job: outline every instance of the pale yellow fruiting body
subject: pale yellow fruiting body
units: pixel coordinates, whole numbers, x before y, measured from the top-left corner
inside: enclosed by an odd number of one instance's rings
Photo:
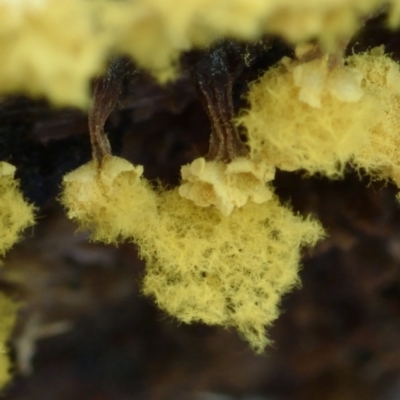
[[[304,63],[284,58],[280,63],[269,70],[256,82],[251,86],[248,96],[250,106],[248,110],[244,111],[238,120],[247,130],[252,157],[257,160],[263,160],[284,170],[290,171],[304,169],[310,174],[320,173],[332,177],[342,176],[344,167],[358,148],[368,141],[368,129],[372,126],[379,111],[373,98],[361,88],[362,73],[358,69],[340,65],[331,68],[327,56]]]
[[[4,295],[0,293],[0,388],[2,388],[8,383],[11,378],[11,362],[8,354],[7,343],[15,322],[17,309],[17,305]]]
[[[34,214],[34,207],[25,201],[19,189],[19,183],[14,177],[15,167],[8,163],[4,162],[0,162],[0,256],[2,256],[19,240],[24,230],[28,227],[33,225],[35,221]]]
[[[101,168],[93,161],[86,164],[66,175],[63,180],[63,191],[60,202],[66,207],[68,217],[76,221],[81,229],[89,230],[93,240],[108,243],[116,243],[125,239],[130,239],[142,231],[151,230],[156,217],[156,205],[155,194],[145,179],[141,177],[143,170],[143,166],[134,166],[123,158],[109,156],[104,158]]]
[[[375,48],[368,53],[360,55],[354,55],[348,59],[349,64],[362,71],[364,78],[362,82],[362,88],[374,98],[376,104],[374,114],[374,124],[369,133],[368,142],[357,151],[354,158],[354,163],[357,167],[362,169],[372,176],[382,179],[391,179],[400,187],[400,65],[385,54],[383,48]],[[383,108],[383,113],[378,111]]]
[[[209,324],[236,328],[257,352],[262,350],[268,342],[264,331],[278,316],[278,306],[282,295],[298,283],[298,272],[301,246],[314,244],[324,234],[318,223],[295,215],[274,197],[264,204],[249,202],[242,208],[235,208],[229,216],[225,217],[214,207],[203,208],[180,196],[177,189],[160,193],[158,204],[158,221],[147,237],[139,237],[138,242],[141,256],[146,260],[146,274],[143,284],[144,293],[153,297],[158,306],[181,321],[187,323],[199,321]]]
[[[179,194],[183,197],[193,201],[197,205],[203,207],[214,206],[225,216],[229,215],[235,207],[243,207],[248,201],[252,201],[258,204],[268,201],[272,196],[271,188],[265,184],[273,180],[275,173],[275,168],[262,161],[257,163],[249,159],[243,158],[237,158],[227,164],[222,162],[212,161],[207,161],[203,158],[198,158],[188,165],[181,167],[182,183],[179,189]]]

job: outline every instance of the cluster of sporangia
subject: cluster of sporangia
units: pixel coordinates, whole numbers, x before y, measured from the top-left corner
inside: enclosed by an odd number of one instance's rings
[[[182,184],[176,189],[156,188],[142,176],[143,168],[111,154],[103,130],[104,122],[115,102],[95,94],[89,120],[94,160],[65,176],[61,200],[71,218],[83,229],[90,231],[93,240],[113,244],[127,239],[138,245],[140,255],[146,262],[146,272],[143,282],[143,292],[153,298],[158,306],[181,321],[188,323],[197,321],[236,328],[257,352],[262,350],[268,342],[264,329],[277,318],[280,297],[297,284],[301,247],[313,245],[324,235],[323,230],[317,221],[296,215],[278,200],[272,185],[276,168],[289,171],[304,170],[311,174],[319,173],[331,177],[341,177],[347,162],[375,177],[390,179],[400,185],[400,103],[400,67],[379,49],[346,58],[322,53],[311,47],[297,47],[295,59],[284,58],[250,86],[248,97],[249,108],[241,112],[235,123],[246,128],[248,143],[242,143],[232,121],[223,121],[224,112],[215,111],[209,153],[206,158],[199,158],[181,168]],[[3,252],[17,237],[21,229],[33,222],[32,208],[26,205],[16,190],[12,167],[3,162],[0,181],[4,188],[3,195],[13,197],[9,207],[6,202],[2,214]],[[12,211],[18,203],[19,218],[15,218]],[[222,98],[215,94],[206,93],[205,98]]]

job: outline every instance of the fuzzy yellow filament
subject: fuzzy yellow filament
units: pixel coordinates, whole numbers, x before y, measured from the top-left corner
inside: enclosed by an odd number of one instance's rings
[[[138,239],[140,254],[146,261],[146,275],[144,279],[144,293],[153,297],[158,306],[185,323],[200,321],[207,324],[235,327],[257,352],[261,352],[268,342],[264,329],[278,317],[280,297],[298,283],[298,273],[301,246],[314,245],[324,232],[316,221],[304,219],[294,214],[274,197],[261,205],[250,201],[243,208],[235,208],[227,218],[215,207],[200,207],[179,195],[178,189],[161,193],[158,203],[158,222],[151,234]]]

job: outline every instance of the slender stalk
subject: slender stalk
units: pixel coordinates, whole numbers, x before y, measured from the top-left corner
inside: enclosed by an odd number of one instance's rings
[[[92,149],[92,157],[100,167],[104,157],[111,155],[111,149],[110,144],[104,129],[106,121],[109,116],[114,109],[118,101],[122,85],[122,76],[116,68],[117,60],[110,67],[106,75],[95,80],[92,103],[89,112],[88,121],[90,137]]]
[[[204,54],[192,64],[192,75],[195,82],[200,100],[211,122],[211,130],[209,151],[205,158],[209,160],[228,162],[232,161],[235,157],[245,156],[249,153],[245,143],[241,140],[236,127],[233,122],[234,114],[234,110],[232,96],[233,83],[238,74],[243,68],[243,62],[236,62],[237,54],[232,55],[232,47],[226,46],[222,45],[210,50]]]

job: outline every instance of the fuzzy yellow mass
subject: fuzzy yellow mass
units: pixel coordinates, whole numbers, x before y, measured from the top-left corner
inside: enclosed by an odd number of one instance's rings
[[[362,81],[362,87],[365,92],[370,94],[375,99],[376,107],[374,114],[375,123],[369,131],[368,141],[364,145],[359,148],[354,157],[354,164],[374,177],[386,179],[391,179],[400,187],[400,65],[385,54],[382,47],[371,50],[369,53],[361,55],[354,55],[348,59],[348,64],[362,71],[364,78]],[[383,113],[378,111],[383,108]]]
[[[331,66],[329,57],[325,56],[308,62],[301,62],[286,58],[266,72],[260,79],[251,86],[248,95],[249,109],[242,112],[238,122],[246,128],[252,157],[257,160],[263,160],[284,170],[291,171],[304,168],[309,174],[319,173],[332,177],[342,176],[345,164],[349,161],[357,149],[368,141],[368,131],[374,123],[380,109],[375,100],[369,93],[364,93],[361,83],[363,76],[361,70],[342,65]]]
[[[149,71],[162,82],[177,76],[179,56],[182,52],[194,48],[204,47],[223,37],[251,41],[257,40],[265,33],[277,34],[294,43],[310,39],[317,39],[326,50],[335,51],[358,29],[362,21],[387,2],[380,0],[240,0],[126,0],[122,1],[102,0],[71,0],[67,1],[51,0],[0,0],[0,49],[2,56],[0,67],[0,92],[5,93],[21,92],[35,97],[46,96],[56,105],[70,104],[84,107],[88,105],[90,80],[104,71],[110,57],[117,55],[130,55],[138,66]],[[393,7],[392,20],[396,22],[397,8]]]
[[[122,240],[135,237],[137,233],[151,228],[156,216],[155,195],[147,182],[141,177],[143,170],[143,166],[134,166],[123,158],[109,156],[104,159],[100,168],[94,161],[86,164],[66,175],[63,180],[63,192],[60,200],[66,209],[68,217],[76,221],[81,229],[90,230],[92,240],[108,243],[116,243]]]
[[[32,96],[47,96],[57,105],[72,104],[84,107],[88,105],[90,79],[102,73],[110,56],[118,54],[131,55],[139,66],[152,72],[161,82],[175,77],[179,53],[195,46],[205,46],[222,36],[228,36],[250,39],[260,36],[262,15],[267,3],[263,0],[201,0],[184,2],[177,0],[131,0],[121,1],[99,0],[77,0],[7,1],[1,0],[0,5],[0,49],[2,56],[0,67],[0,91],[4,93],[23,92]]]
[[[227,218],[216,209],[199,207],[189,200],[182,198],[176,190],[161,193],[158,202],[158,222],[147,236],[139,237],[137,241],[141,256],[146,260],[146,273],[143,284],[144,293],[153,297],[157,305],[182,322],[188,323],[201,321],[207,324],[235,327],[256,351],[262,351],[268,341],[264,330],[278,317],[280,297],[298,283],[298,273],[301,247],[314,244],[324,234],[318,223],[295,215],[274,197],[264,204],[247,203],[243,208],[235,208]]]
[[[19,183],[14,177],[15,167],[5,162],[0,162],[0,248],[0,256],[2,256],[19,240],[24,230],[28,227],[34,225],[34,207],[25,201],[19,189]]]
[[[87,1],[75,0],[61,1],[55,0],[35,1],[0,2],[0,50],[1,54],[0,73],[0,90],[4,93],[22,92],[35,97],[48,96],[57,105],[73,104],[83,107],[88,105],[90,79],[102,71],[106,54],[106,41],[101,32],[96,31],[96,25],[91,16],[92,10]]]

